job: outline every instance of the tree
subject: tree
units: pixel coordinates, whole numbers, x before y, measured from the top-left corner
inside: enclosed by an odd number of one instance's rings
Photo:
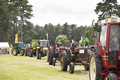
[[[63,26],[62,34],[67,36],[68,38],[69,39],[70,39],[70,35],[71,31],[70,24],[69,26],[66,22]]]
[[[18,2],[17,3],[19,11],[19,15],[21,19],[20,21],[21,23],[20,22],[21,30],[21,42],[23,42],[23,36],[24,38],[24,44],[25,42],[25,37],[24,33],[25,35],[25,30],[24,26],[25,20],[30,19],[32,16],[31,11],[32,13],[32,5],[30,5],[28,4],[28,0],[17,0]]]
[[[9,12],[9,5],[7,0],[0,0],[0,41],[5,41],[3,42],[8,41],[8,40],[7,36],[8,38],[7,34],[10,28],[11,22],[10,21],[12,20],[11,16],[11,12]]]
[[[108,17],[117,16],[115,17],[120,17],[120,13],[119,15],[120,11],[120,5],[118,5],[117,0],[102,0],[102,2],[99,2],[97,5],[95,10],[93,10],[97,13],[95,14],[99,14],[99,15],[98,19],[99,17],[99,20],[102,20]],[[102,13],[100,14],[98,13]]]
[[[60,39],[60,40],[65,47],[69,41],[66,35],[58,35],[56,38],[55,43],[57,43],[59,39]]]

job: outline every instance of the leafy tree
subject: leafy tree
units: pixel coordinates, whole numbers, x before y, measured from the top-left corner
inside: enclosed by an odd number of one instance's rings
[[[117,16],[117,17],[120,17],[120,14],[119,13],[120,13],[120,5],[118,5],[117,0],[102,0],[102,2],[100,2],[97,4],[96,9],[94,10],[96,12],[96,14],[99,14],[99,17],[98,18],[99,18],[99,20],[101,20],[107,18],[107,17],[111,17],[111,16]],[[99,13],[100,13],[100,14]]]
[[[66,35],[58,35],[56,38],[55,43],[57,43],[59,39],[60,39],[60,40],[65,47],[69,41]]]

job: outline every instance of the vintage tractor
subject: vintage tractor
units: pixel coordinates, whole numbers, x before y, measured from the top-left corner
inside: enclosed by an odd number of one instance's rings
[[[102,20],[100,21],[98,26],[97,29],[98,34],[97,35],[97,43],[95,45],[91,46],[90,64],[89,75],[90,80],[120,80],[120,18],[110,18],[108,19]]]
[[[17,42],[19,43],[15,43],[15,45],[13,49],[13,56],[17,56],[19,53],[21,57],[22,56],[25,54],[25,48],[22,42]]]
[[[50,49],[49,56],[48,54],[49,61],[49,65],[51,65],[55,66],[56,60],[60,61],[60,57],[62,52],[64,51],[62,50],[66,50],[66,47],[61,46],[59,47],[55,47],[54,45],[54,49]]]
[[[36,51],[38,43],[40,40],[41,39],[33,39],[32,42],[32,46],[30,48],[32,49],[29,49],[29,57],[33,57],[33,55],[36,56]]]
[[[60,59],[61,70],[63,71],[67,71],[68,66],[69,64],[69,71],[71,74],[74,73],[74,65],[84,65],[85,70],[89,70],[89,66],[88,55],[87,48],[86,47],[82,47],[78,46],[79,47],[72,47],[69,49],[65,51],[65,49],[62,53]]]
[[[50,47],[49,42],[49,40],[40,40],[38,43],[38,45],[36,51],[37,59],[41,59],[41,57],[43,57],[47,55],[48,55]],[[48,57],[47,60],[48,62]]]

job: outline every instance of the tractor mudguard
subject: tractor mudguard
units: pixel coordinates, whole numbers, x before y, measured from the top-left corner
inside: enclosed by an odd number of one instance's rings
[[[93,45],[89,48],[92,49],[90,48],[95,48],[95,52],[100,56],[100,53],[98,45]]]

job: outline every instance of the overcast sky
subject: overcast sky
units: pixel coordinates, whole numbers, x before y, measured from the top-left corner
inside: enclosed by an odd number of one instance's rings
[[[95,21],[97,21],[97,17],[99,17],[95,14],[94,10],[96,7],[96,5],[97,3],[103,1],[101,0],[28,0],[29,2],[29,4],[33,5],[33,10],[32,14],[34,15],[31,19],[30,21],[35,25],[37,24],[41,26],[44,26],[45,24],[52,23],[53,25],[57,25],[58,23],[62,25],[66,22],[69,24],[76,24],[78,26],[84,25],[88,25],[88,26],[92,24],[92,20],[95,19]],[[119,0],[119,4],[120,2],[120,0]]]

